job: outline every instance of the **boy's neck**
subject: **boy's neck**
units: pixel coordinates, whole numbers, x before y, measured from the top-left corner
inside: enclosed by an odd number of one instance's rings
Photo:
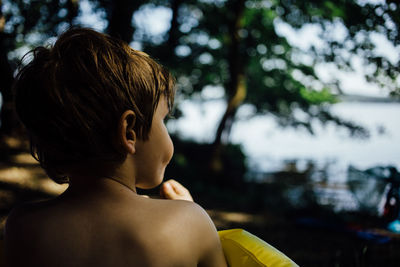
[[[70,184],[67,190],[70,194],[90,193],[103,192],[117,192],[126,191],[126,193],[132,193],[136,194],[136,189],[134,181],[130,182],[125,179],[119,177],[114,175],[108,176],[95,177],[85,176],[74,176],[70,178]]]
[[[70,181],[70,185],[69,187],[71,191],[85,191],[92,190],[97,187],[106,189],[109,187],[124,187],[132,192],[136,193],[136,182],[131,164],[127,164],[127,160],[120,164],[116,164],[111,162],[100,162],[93,164],[85,164],[85,166],[75,166],[74,168],[70,168],[68,175]]]

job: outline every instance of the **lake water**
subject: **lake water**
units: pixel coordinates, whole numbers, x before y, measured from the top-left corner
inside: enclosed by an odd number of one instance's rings
[[[327,162],[335,162],[339,165],[347,166],[351,164],[360,168],[366,168],[377,165],[393,165],[400,168],[400,103],[370,103],[344,102],[333,105],[332,112],[347,120],[356,122],[368,129],[370,133],[370,137],[366,139],[355,138],[350,136],[348,130],[336,126],[331,123],[324,126],[317,122],[313,123],[316,135],[312,135],[304,129],[280,128],[272,116],[251,116],[252,112],[251,107],[245,106],[238,111],[238,119],[234,125],[230,139],[234,143],[240,143],[251,160],[251,165],[263,171],[272,171],[279,170],[282,166],[282,161],[290,159],[311,160],[322,163]],[[168,127],[171,131],[185,138],[194,139],[200,142],[209,142],[213,140],[216,127],[225,107],[223,101],[210,101],[205,103],[184,101],[181,105],[184,115],[181,119],[169,122]]]
[[[295,162],[295,166],[298,171],[305,170],[311,161],[318,168],[325,171],[326,177],[323,185],[316,183],[314,190],[320,195],[320,204],[334,204],[336,210],[356,210],[359,206],[354,195],[350,191],[346,183],[348,179],[347,170],[350,165],[360,169],[364,169],[376,166],[386,166],[391,165],[400,170],[400,103],[343,102],[332,106],[332,113],[338,115],[344,119],[353,121],[365,127],[370,133],[369,138],[363,139],[351,137],[347,129],[338,127],[331,123],[324,126],[318,122],[314,122],[315,135],[312,135],[304,129],[281,128],[272,116],[264,115],[253,116],[253,109],[249,106],[243,106],[239,111],[230,138],[231,142],[241,144],[249,159],[250,171],[265,174],[283,170],[289,161]],[[196,140],[200,142],[209,142],[213,140],[216,128],[225,108],[224,102],[219,100],[206,101],[208,102],[184,101],[180,104],[184,114],[179,120],[168,122],[169,130],[183,137]],[[299,112],[299,116],[303,115]]]

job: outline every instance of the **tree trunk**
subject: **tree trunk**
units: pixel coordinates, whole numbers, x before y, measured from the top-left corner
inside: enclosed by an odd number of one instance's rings
[[[132,42],[134,32],[134,28],[132,24],[132,20],[133,14],[145,1],[134,1],[116,0],[112,2],[111,7],[108,14],[109,22],[108,26],[107,31],[111,36],[116,37],[128,43]]]
[[[176,67],[180,62],[180,58],[175,56],[175,48],[178,46],[179,42],[180,33],[179,28],[180,25],[178,20],[179,14],[179,9],[183,1],[181,0],[171,0],[169,6],[172,12],[172,16],[171,21],[170,28],[168,31],[168,37],[165,43],[159,46],[150,45],[144,49],[150,52],[151,56],[157,60],[168,68],[172,69]]]
[[[173,54],[174,50],[178,43],[179,31],[179,25],[178,20],[179,12],[179,8],[182,2],[182,0],[172,0],[171,3],[172,16],[170,30],[169,28],[168,39],[167,44],[170,51]]]
[[[247,94],[247,90],[245,76],[243,73],[238,73],[237,82],[235,86],[235,92],[234,96],[229,99],[227,107],[217,129],[215,138],[213,144],[218,147],[220,144],[225,144],[229,141],[229,137],[231,129],[237,109],[241,105]]]
[[[70,26],[73,26],[73,21],[76,17],[78,15],[79,5],[79,0],[68,0],[67,3],[67,8],[68,12],[67,19]]]
[[[8,135],[12,135],[13,131],[18,124],[14,109],[12,93],[11,89],[13,81],[13,71],[9,63],[7,56],[7,52],[8,50],[6,44],[8,36],[4,31],[5,18],[1,12],[1,0],[0,3],[0,74],[0,90],[2,97],[2,101],[1,112],[0,116],[1,120],[0,134],[1,136]]]
[[[238,0],[233,2],[232,11],[232,20],[229,25],[229,37],[230,41],[228,62],[229,66],[230,80],[227,85],[228,99],[228,103],[224,114],[218,126],[212,148],[213,152],[210,168],[217,173],[223,171],[223,164],[221,158],[221,151],[223,144],[228,142],[231,129],[237,110],[244,100],[247,92],[246,83],[246,78],[244,68],[245,64],[244,60],[241,56],[240,47],[240,40],[239,31],[242,27],[241,23],[245,6],[244,7],[245,0]]]

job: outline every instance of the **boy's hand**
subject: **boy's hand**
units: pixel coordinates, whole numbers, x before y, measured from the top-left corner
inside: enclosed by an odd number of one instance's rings
[[[172,179],[170,179],[162,184],[160,190],[160,195],[164,198],[174,200],[181,200],[192,201],[193,203],[193,199],[189,191],[182,185],[178,182]]]

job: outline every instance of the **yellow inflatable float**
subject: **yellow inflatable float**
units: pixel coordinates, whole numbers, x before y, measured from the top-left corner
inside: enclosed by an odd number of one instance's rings
[[[221,242],[229,267],[258,267],[262,266],[267,267],[294,267],[298,265],[285,255],[269,244],[248,232],[242,229],[232,229],[218,232]]]

